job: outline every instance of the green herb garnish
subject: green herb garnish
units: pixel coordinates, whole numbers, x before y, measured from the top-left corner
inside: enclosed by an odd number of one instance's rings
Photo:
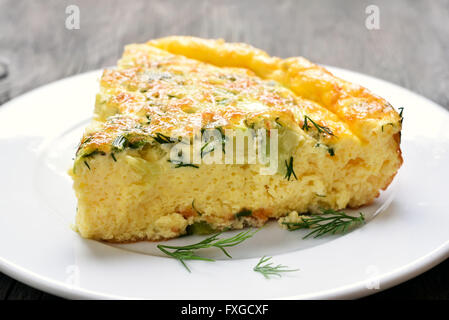
[[[98,154],[103,156],[107,154],[106,153],[102,151],[96,149],[88,153],[84,154],[80,156],[80,160],[82,158],[88,158],[93,157],[93,156]],[[83,161],[86,166],[89,170],[91,170],[90,166],[86,160]]]
[[[346,232],[355,227],[365,223],[365,217],[360,211],[359,216],[350,216],[343,212],[337,211],[330,209],[321,209],[323,214],[317,215],[311,215],[307,217],[303,217],[301,222],[283,222],[283,224],[287,226],[289,230],[305,229],[309,229],[313,230],[304,237],[304,239],[312,236],[315,238],[328,234],[346,233]]]
[[[225,80],[229,80],[233,82],[237,80],[235,76],[231,75],[225,75],[221,74],[223,75],[219,75],[219,79]]]
[[[402,124],[404,117],[403,119],[403,115],[404,107],[399,107],[398,110],[400,110],[399,115],[401,119],[400,118],[400,123]]]
[[[334,147],[329,147],[328,145],[320,143],[317,143],[315,146],[315,147],[319,147],[323,145],[325,148],[326,146],[327,152],[328,152],[330,156],[335,156],[335,152],[333,148]]]
[[[222,128],[220,127],[216,127],[216,129],[220,132],[221,136],[222,151],[224,155],[225,154],[225,150],[226,138],[225,133],[224,133]]]
[[[211,151],[214,151],[215,147],[213,144],[209,148],[209,149],[204,150],[210,143],[210,141],[206,143],[201,147],[200,154],[202,159],[206,154],[213,152]]]
[[[187,225],[186,231],[188,235],[193,235],[191,234],[200,235],[206,235],[210,234],[215,233],[220,230],[218,230],[213,228],[210,224],[205,221],[199,221],[201,222],[196,222],[188,226]]]
[[[255,124],[254,121],[251,125],[249,124],[247,118],[246,120],[245,118],[244,123],[248,128],[254,129],[255,128]]]
[[[122,151],[126,148],[128,147],[134,149],[136,149],[141,147],[146,144],[146,141],[143,139],[133,141],[131,137],[124,135],[126,134],[122,134],[118,136],[117,136],[112,143],[112,148],[116,151]]]
[[[257,265],[252,269],[256,272],[262,273],[261,274],[267,279],[269,279],[271,275],[272,276],[276,276],[281,277],[282,273],[299,271],[299,269],[288,269],[288,267],[280,264],[274,266],[272,262],[266,263],[273,257],[269,257],[263,256],[259,261]],[[267,264],[263,265],[261,265],[265,263]]]
[[[306,114],[304,117],[304,122],[302,128],[303,130],[308,131],[310,127],[308,123],[309,120],[315,128],[316,128],[319,133],[325,133],[331,136],[335,136],[332,132],[328,127],[319,125],[309,117]]]
[[[280,127],[284,127],[283,126],[279,121],[279,117],[278,116],[275,120],[275,121]]]
[[[212,145],[211,143],[212,141],[208,141],[208,142],[204,144],[201,148],[200,153],[201,157],[202,157],[208,153],[209,153],[215,150],[215,143],[219,141],[215,141],[214,140]],[[226,136],[221,127],[216,127],[215,130],[219,131],[221,137],[220,141],[222,146],[222,151],[225,155]],[[201,135],[203,135],[206,130],[206,128],[202,128],[201,131]],[[206,148],[210,145],[210,146],[207,150]]]
[[[236,218],[250,216],[252,215],[252,211],[247,209],[242,209],[242,210],[235,214],[235,216]]]
[[[154,140],[160,144],[164,144],[173,143],[173,142],[170,137],[167,136],[161,133],[157,132],[155,137],[153,137]]]
[[[225,248],[232,247],[237,245],[250,238],[258,231],[249,230],[247,231],[241,232],[234,236],[229,238],[222,239],[218,238],[222,233],[221,232],[213,235],[197,243],[189,245],[183,246],[179,246],[157,245],[158,249],[167,255],[180,261],[185,268],[190,272],[192,271],[188,267],[184,261],[189,260],[215,261],[214,259],[202,257],[196,254],[195,251],[200,249],[213,248],[211,247],[219,248],[227,257],[232,258]]]
[[[175,164],[175,168],[186,167],[200,168],[199,167],[199,166],[194,164],[188,163],[184,163],[180,161],[174,160],[166,160],[169,162]]]
[[[286,159],[285,162],[286,168],[287,170],[285,176],[285,177],[289,182],[292,174],[296,180],[298,180],[293,168],[293,157],[291,156],[289,160],[289,162],[288,163]]]
[[[201,212],[195,207],[194,202],[196,200],[193,200],[192,203],[192,207],[196,213],[200,216],[201,216],[204,214]]]
[[[87,138],[83,141],[78,144],[77,150],[75,154],[78,155],[79,152],[83,146],[87,144],[87,143],[93,139],[93,137],[91,136]]]
[[[88,158],[98,154],[103,155],[107,154],[106,153],[102,151],[95,149],[97,150],[94,150],[88,153],[83,154],[81,157],[82,158]]]
[[[120,135],[116,137],[112,143],[112,147],[117,150],[122,150],[126,147],[128,143],[128,139],[123,135]]]
[[[219,127],[215,128],[220,132],[221,138],[221,151],[222,149],[223,153],[226,153],[225,147],[226,145],[226,136],[223,130],[223,128]]]

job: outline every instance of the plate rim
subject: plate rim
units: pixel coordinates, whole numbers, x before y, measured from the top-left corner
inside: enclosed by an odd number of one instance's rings
[[[449,257],[449,239],[448,241],[432,251],[409,264],[396,269],[382,275],[375,279],[382,282],[382,288],[376,289],[375,290],[366,288],[365,282],[358,282],[350,285],[337,287],[331,290],[320,291],[312,294],[303,294],[277,298],[281,300],[298,300],[317,299],[321,300],[346,299],[353,299],[362,298],[388,289],[394,286],[409,280],[429,270],[445,260]],[[55,281],[49,277],[39,275],[0,257],[0,271],[12,278],[34,288],[63,298],[72,299],[142,299],[142,298],[127,297],[98,292],[78,287],[71,287],[58,281]],[[156,300],[164,300],[162,299],[153,299]]]

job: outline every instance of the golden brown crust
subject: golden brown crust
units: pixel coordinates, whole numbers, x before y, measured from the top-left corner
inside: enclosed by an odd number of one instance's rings
[[[118,113],[122,118],[106,122],[103,131],[91,137],[83,147],[109,153],[112,141],[119,135],[142,125],[146,127],[139,133],[148,135],[157,132],[169,135],[173,133],[188,136],[205,127],[219,127],[232,128],[262,117],[267,119],[265,126],[269,128],[274,119],[278,119],[288,126],[299,128],[303,126],[303,115],[310,116],[321,125],[329,127],[336,136],[353,135],[367,142],[379,126],[386,123],[399,123],[400,117],[387,101],[370,93],[367,89],[335,77],[326,70],[301,57],[284,59],[269,56],[264,52],[247,45],[238,43],[226,43],[221,40],[210,40],[188,37],[169,37],[151,41],[144,45],[128,45],[117,70],[104,70],[101,81],[102,91],[101,96],[102,102],[97,105],[99,121],[106,121],[105,115]],[[258,101],[262,108],[255,110],[239,103],[242,99],[246,101]],[[221,102],[226,102],[226,107],[221,107]]]
[[[361,136],[368,138],[370,134],[363,130],[363,126],[367,121],[384,119],[394,123],[399,122],[399,115],[387,101],[373,94],[364,87],[351,83],[334,76],[327,70],[301,57],[295,57],[284,59],[270,56],[263,51],[241,43],[226,43],[222,40],[212,40],[189,37],[181,37],[173,36],[148,42],[149,45],[154,46],[175,54],[180,54],[184,56],[213,64],[218,66],[248,68],[261,78],[275,80],[291,90],[298,96],[317,103],[338,116],[341,120],[350,125],[352,131]]]
[[[281,83],[269,78],[263,80],[252,70],[234,67],[231,60],[229,67],[220,67],[167,52],[150,45],[129,45],[126,50],[117,70],[104,70],[101,82],[101,93],[97,99],[97,119],[105,124],[99,132],[84,137],[82,147],[88,149],[84,154],[96,149],[102,152],[110,152],[112,142],[121,134],[128,133],[151,136],[157,132],[166,135],[190,136],[202,128],[220,127],[225,128],[233,128],[262,121],[264,127],[269,129],[275,125],[275,120],[294,130],[299,130],[304,124],[304,115],[310,116],[319,124],[330,128],[335,136],[326,138],[331,139],[337,136],[353,135],[348,125],[328,109],[314,102],[297,95]],[[106,118],[112,114],[119,114],[111,118]]]

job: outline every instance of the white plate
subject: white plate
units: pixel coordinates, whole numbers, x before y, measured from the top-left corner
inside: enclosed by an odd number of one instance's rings
[[[340,69],[330,68],[337,76],[362,84],[388,100],[396,107],[404,107],[403,153],[405,161],[394,183],[373,205],[362,209],[365,214],[373,218],[364,226],[343,236],[303,240],[301,232],[287,232],[272,223],[242,245],[230,249],[233,259],[224,258],[217,251],[209,250],[208,254],[219,259],[215,262],[188,261],[193,273],[188,274],[179,262],[160,255],[153,242],[125,245],[111,245],[83,239],[70,229],[75,213],[76,201],[66,172],[69,167],[82,131],[92,113],[99,71],[83,74],[47,85],[11,101],[0,108],[0,270],[25,283],[48,292],[68,298],[230,299],[306,298],[352,298],[364,296],[392,286],[420,274],[449,256],[449,213],[447,179],[449,175],[449,113],[429,100],[387,82]],[[267,280],[251,270],[262,255],[272,255],[273,261],[301,270],[279,278]],[[184,237],[170,243],[189,243],[195,241],[200,237]]]

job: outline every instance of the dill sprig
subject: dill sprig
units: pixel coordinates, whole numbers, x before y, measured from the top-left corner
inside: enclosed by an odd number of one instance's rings
[[[255,124],[254,122],[250,124],[249,123],[247,119],[246,119],[243,121],[245,125],[249,128],[253,129],[255,128]]]
[[[288,269],[288,267],[283,265],[279,264],[275,266],[272,262],[266,263],[273,257],[269,257],[263,256],[259,261],[257,265],[252,269],[256,272],[262,273],[261,274],[267,279],[269,279],[271,275],[272,276],[276,276],[281,277],[282,273],[289,272],[294,272],[300,270],[298,269]],[[263,265],[261,265],[265,263],[267,264]]]
[[[210,248],[214,247],[220,249],[227,257],[232,258],[232,257],[225,248],[232,247],[237,245],[241,243],[247,239],[252,237],[258,230],[253,231],[252,229],[245,231],[241,232],[236,235],[229,238],[218,238],[223,232],[217,233],[197,243],[189,245],[183,246],[179,246],[157,245],[158,249],[167,255],[180,261],[185,268],[190,272],[192,271],[188,267],[184,261],[188,260],[216,261],[213,259],[199,256],[195,252],[195,250]]]
[[[161,133],[157,132],[156,131],[156,136],[153,136],[153,139],[160,144],[165,144],[174,143],[171,138]]]
[[[91,136],[87,138],[86,139],[83,135],[82,141],[80,141],[79,145],[78,143],[77,149],[75,155],[78,156],[79,151],[87,144],[93,139],[93,136]]]
[[[279,121],[279,117],[275,118],[275,121],[279,127],[283,127],[282,123]]]
[[[312,236],[315,238],[328,234],[346,233],[346,232],[355,227],[365,223],[365,217],[360,211],[359,216],[350,216],[343,212],[329,209],[322,209],[322,215],[312,215],[308,217],[304,217],[301,222],[283,222],[283,224],[287,226],[289,230],[305,229],[309,229],[313,230],[304,237],[304,239]]]
[[[220,132],[221,138],[222,151],[224,155],[226,153],[225,150],[225,148],[227,140],[225,133],[221,127],[217,127],[216,129]]]
[[[202,158],[207,154],[213,152],[215,149],[215,145],[212,144],[211,147],[210,146],[207,150],[206,148],[210,145],[210,141],[206,143],[201,147],[200,152],[201,158]]]
[[[134,137],[130,135],[125,133],[126,134],[121,134],[116,137],[112,143],[112,149],[117,152],[122,151],[126,148],[137,149],[145,145],[146,143],[145,139],[143,137],[135,136]]]
[[[289,162],[288,163],[286,159],[285,162],[286,168],[287,170],[285,176],[285,177],[289,182],[292,175],[293,175],[296,180],[298,180],[293,168],[293,157],[291,156],[289,160]]]
[[[200,168],[198,167],[200,166],[190,163],[184,163],[180,161],[174,160],[166,160],[169,162],[175,164],[175,168],[186,167]]]
[[[123,150],[126,146],[128,144],[128,140],[124,135],[120,135],[116,137],[112,143],[112,147],[116,150]]]
[[[400,123],[402,124],[404,117],[403,119],[403,115],[404,107],[400,107],[397,109],[401,112],[399,112],[400,119]]]
[[[99,154],[104,156],[105,154],[106,156],[106,153],[97,149],[96,149],[92,151],[84,154],[80,157],[83,158],[89,158]]]
[[[308,131],[310,127],[310,126],[308,123],[309,120],[315,128],[316,128],[319,133],[325,133],[331,136],[335,136],[331,130],[327,127],[326,126],[322,126],[318,124],[309,117],[310,116],[305,115],[304,118],[304,122],[302,128],[303,130]]]
[[[318,147],[323,146],[327,149],[327,153],[328,152],[330,156],[335,156],[335,152],[333,148],[326,144],[320,143],[316,143],[314,147]]]
[[[251,216],[252,214],[252,210],[250,210],[245,208],[243,209],[237,213],[235,215],[236,218]]]
[[[200,216],[201,216],[204,214],[201,212],[195,207],[194,202],[196,200],[192,200],[192,207],[196,213]]]
[[[92,151],[84,154],[79,157],[87,159],[99,154],[100,155],[106,155],[106,153],[102,151],[96,149]],[[90,171],[91,169],[91,168],[87,161],[88,160],[85,160],[83,161],[86,166]]]
[[[220,134],[220,139],[219,141],[213,140],[215,141],[209,141],[202,146],[200,152],[201,158],[202,158],[207,154],[213,152],[218,144],[221,144],[222,148],[222,151],[225,155],[225,148],[227,139],[222,127],[216,127],[212,130],[217,130]],[[201,131],[201,135],[202,135],[209,129],[203,128],[202,127]]]

